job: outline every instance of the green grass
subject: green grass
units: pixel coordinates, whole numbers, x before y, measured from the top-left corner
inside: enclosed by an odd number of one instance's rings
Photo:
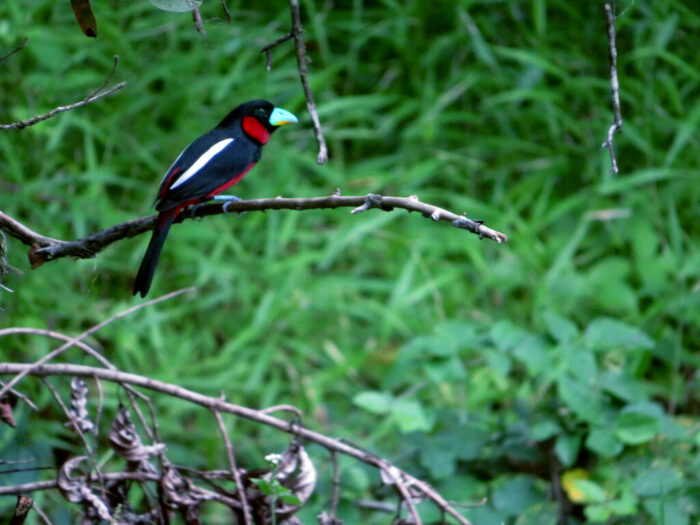
[[[621,173],[610,175],[608,152],[599,148],[612,121],[605,19],[601,3],[546,2],[303,2],[312,84],[331,153],[331,163],[320,167],[290,43],[275,49],[270,73],[258,49],[288,30],[287,4],[278,0],[261,8],[231,1],[234,23],[224,24],[218,2],[204,2],[206,41],[193,30],[190,16],[161,12],[147,2],[95,4],[99,38],[85,39],[67,6],[40,0],[27,4],[7,2],[0,7],[0,54],[30,36],[29,47],[0,65],[0,122],[10,122],[83,98],[107,77],[115,53],[121,57],[114,81],[128,80],[126,89],[96,103],[24,130],[0,133],[1,209],[46,236],[73,239],[148,212],[162,173],[181,149],[241,101],[264,96],[301,116],[301,125],[275,133],[259,165],[235,191],[242,198],[365,193],[411,195],[481,220],[511,237],[504,247],[404,212],[349,214],[348,210],[250,213],[240,218],[218,217],[174,226],[160,262],[152,296],[195,284],[198,294],[159,305],[103,328],[92,340],[120,368],[255,407],[290,402],[304,411],[307,426],[366,446],[427,480],[452,499],[470,504],[488,496],[487,505],[465,511],[475,523],[551,523],[560,512],[571,522],[691,524],[699,520],[696,351],[700,345],[700,185],[698,36],[700,16],[683,1],[624,1],[618,5],[617,37],[624,129],[614,138]],[[7,261],[25,272],[6,281],[16,292],[0,294],[4,326],[37,326],[74,334],[138,302],[130,296],[130,287],[148,238],[144,236],[112,245],[93,260],[59,260],[29,272],[25,246],[8,237]],[[19,429],[0,429],[2,459],[33,456],[45,465],[78,448],[47,392],[29,378],[20,384],[43,408],[39,415],[18,409]],[[159,423],[172,461],[200,468],[223,467],[226,458],[210,414],[157,396]],[[353,498],[392,498],[374,471],[343,461],[341,516],[347,523],[387,523],[388,516],[355,509]],[[286,445],[286,436],[229,419],[241,462],[253,468]],[[45,340],[6,337],[1,347],[6,360],[35,360],[53,347]],[[323,450],[310,448],[321,474],[318,495],[302,516],[310,523],[331,498],[330,465]],[[589,481],[564,490],[574,503],[553,498],[552,476],[582,468]],[[29,473],[2,479],[3,484],[37,479]],[[38,498],[44,508],[57,506],[57,495]],[[116,395],[108,390],[108,409],[116,408]],[[440,519],[423,503],[426,520]],[[71,520],[58,509],[57,524]],[[72,352],[68,361],[90,362]]]

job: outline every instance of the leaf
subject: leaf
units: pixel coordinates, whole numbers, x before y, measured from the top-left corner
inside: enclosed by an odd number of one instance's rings
[[[584,420],[590,423],[602,423],[601,402],[601,396],[600,392],[584,383],[575,379],[565,373],[558,379],[558,385],[559,395],[566,405],[576,414]]]
[[[579,329],[572,321],[552,311],[545,311],[543,317],[548,332],[558,343],[567,343],[572,341],[579,337]]]
[[[616,419],[614,433],[617,438],[625,444],[636,445],[650,441],[658,432],[660,428],[660,421],[657,417],[647,414],[636,412],[624,412]]]
[[[539,442],[547,439],[560,433],[562,429],[554,420],[546,420],[533,425],[530,429],[530,439]]]
[[[191,11],[201,5],[202,0],[149,0],[153,5],[162,10],[172,12],[186,12]]]
[[[586,329],[585,334],[585,338],[588,343],[595,348],[600,349],[614,349],[619,348],[628,349],[639,348],[650,349],[654,347],[654,341],[639,329],[630,325],[611,318],[600,318],[593,321]]]
[[[376,391],[363,391],[354,396],[353,401],[354,404],[374,414],[384,414],[388,412],[391,406],[394,401],[394,397],[388,394]]]
[[[678,469],[672,468],[652,468],[641,473],[635,478],[632,484],[632,488],[637,495],[646,497],[655,496],[663,496],[683,486],[684,482],[682,473]]]
[[[429,417],[425,409],[418,401],[407,399],[398,399],[391,407],[391,418],[397,425],[402,433],[406,433],[418,431],[429,431],[433,428],[433,423]]]
[[[15,428],[16,424],[14,419],[11,405],[6,401],[0,401],[0,420],[8,425],[13,428]]]
[[[615,436],[613,430],[607,427],[601,427],[599,428],[594,428],[587,438],[585,444],[586,448],[603,457],[613,457],[618,455],[623,450],[624,446]]]
[[[93,12],[89,0],[71,0],[71,5],[75,16],[81,29],[86,36],[96,38],[97,36],[97,23]]]
[[[495,509],[504,511],[510,515],[516,515],[520,514],[530,507],[545,500],[544,496],[535,489],[532,477],[521,475],[502,483],[492,494],[491,503]]]
[[[557,438],[555,445],[555,452],[562,464],[566,467],[573,465],[578,457],[581,445],[581,435],[560,434]]]

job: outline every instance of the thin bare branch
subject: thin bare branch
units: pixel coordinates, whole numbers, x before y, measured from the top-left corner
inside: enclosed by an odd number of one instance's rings
[[[0,64],[14,54],[22,50],[27,46],[29,39],[28,37],[25,37],[23,43],[19,45],[19,46],[8,53],[4,55],[0,56]]]
[[[611,159],[611,173],[615,174],[619,171],[615,154],[613,141],[615,132],[622,132],[622,121],[620,105],[619,84],[617,69],[617,53],[616,46],[615,17],[614,10],[610,3],[606,3],[605,8],[607,23],[610,63],[610,72],[611,96],[614,114],[614,120],[608,131],[606,139],[602,144],[602,148],[608,148]]]
[[[192,11],[193,20],[195,28],[202,38],[206,38],[206,33],[203,27],[203,23],[200,11],[199,11],[198,7],[195,6]]]
[[[64,334],[49,330],[32,328],[12,327],[14,328],[0,329],[0,337],[17,334],[37,335],[68,342],[87,353],[107,368],[116,370],[115,366],[95,349],[90,346],[83,341],[77,341],[73,338]],[[129,398],[132,407],[137,414],[141,423],[148,434],[150,439],[154,441],[159,441],[157,434],[157,424],[154,415],[154,411],[149,398],[141,393],[133,389],[130,385],[120,385],[125,389]],[[148,406],[153,426],[152,431],[138,405],[135,401],[135,397],[142,399]],[[101,394],[101,386],[96,378],[98,385],[98,389]],[[13,390],[18,397],[22,394]],[[30,406],[37,410],[33,402]],[[28,403],[32,402],[28,399],[24,399]],[[0,381],[0,387],[5,385]],[[100,410],[97,411],[99,416]]]
[[[290,210],[331,209],[346,207],[354,208],[353,213],[374,209],[389,211],[398,208],[416,212],[435,221],[447,222],[458,228],[467,230],[483,238],[488,238],[500,243],[508,242],[507,235],[485,226],[482,221],[470,219],[436,206],[418,201],[418,196],[402,197],[384,196],[376,194],[370,194],[363,196],[343,196],[335,194],[330,196],[309,198],[274,198],[208,203],[191,208],[189,212],[180,214],[174,222],[178,223],[190,219],[236,212],[275,210],[286,209]],[[30,247],[29,257],[34,269],[45,262],[64,257],[91,258],[114,242],[139,235],[152,229],[156,225],[157,214],[132,220],[111,227],[76,241],[65,241],[46,237],[36,233],[0,212],[0,227]]]
[[[0,486],[0,495],[8,495],[29,493],[38,491],[56,489],[58,486],[57,479],[40,481],[17,485],[5,486]],[[103,478],[107,481],[119,481],[126,480],[159,482],[162,474],[154,472],[124,472],[105,473]],[[195,489],[207,499],[219,502],[233,508],[237,508],[241,505],[237,500],[221,494],[198,487]],[[70,479],[77,481],[88,482],[88,478],[84,476],[74,476]]]
[[[12,388],[10,391],[12,395],[23,401],[31,408],[35,411],[38,411],[38,407],[33,403],[29,397],[22,393]],[[0,387],[4,387],[4,383],[0,381]]]
[[[233,414],[297,436],[303,440],[316,443],[330,450],[350,456],[384,471],[389,470],[389,474],[399,476],[403,486],[422,493],[438,507],[450,515],[463,525],[470,525],[470,521],[462,516],[438,493],[428,484],[393,466],[389,462],[363,450],[305,428],[296,423],[278,419],[250,408],[232,404],[217,398],[206,396],[183,388],[176,385],[159,381],[139,375],[81,365],[65,364],[48,364],[37,366],[33,364],[0,363],[0,375],[17,374],[29,374],[37,376],[64,375],[76,375],[82,377],[95,377],[112,382],[125,383],[156,391],[185,400],[212,410]],[[234,500],[237,508],[240,504]]]
[[[332,522],[334,522],[336,517],[337,508],[339,500],[340,484],[340,474],[338,464],[337,455],[335,451],[330,451],[331,455],[333,470],[333,486],[331,508],[331,513],[330,517]]]
[[[266,60],[266,68],[269,72],[271,69],[271,51],[278,46],[287,41],[293,38],[293,34],[290,32],[280,37],[271,43],[261,49],[261,52],[265,54]]]
[[[229,25],[232,21],[231,14],[226,0],[221,0],[222,8],[223,8],[226,20]]]
[[[246,493],[239,470],[236,463],[233,447],[221,415],[219,411],[214,410],[213,412],[223,438],[232,475],[236,484],[237,490],[241,505],[244,518],[245,525],[252,525],[253,521],[250,512],[250,508],[247,499]]]
[[[319,147],[317,159],[317,164],[325,164],[328,160],[328,150],[323,134],[314,99],[308,79],[308,74],[306,48],[303,39],[303,30],[301,22],[300,8],[298,0],[290,0],[291,15],[292,23],[292,32],[295,42],[297,54],[298,68],[302,85],[305,95],[308,110],[312,120],[315,134]]]
[[[303,27],[301,21],[300,7],[298,0],[290,0],[291,26],[291,31],[261,49],[261,52],[265,54],[266,60],[266,67],[268,71],[271,69],[271,50],[290,39],[294,38],[296,51],[299,75],[302,86],[304,92],[308,110],[311,117],[315,135],[319,148],[317,159],[317,164],[325,164],[328,160],[328,150],[320,122],[317,112],[315,103],[308,79],[308,58],[306,52],[306,48],[303,39]]]
[[[32,118],[8,124],[0,124],[0,130],[22,129],[53,117],[58,114],[78,108],[89,104],[107,96],[125,87],[127,81],[123,81],[106,91],[86,98],[76,103],[65,106],[60,106],[46,113],[32,117]]]
[[[50,352],[34,363],[26,366],[30,367],[21,372],[0,389],[0,398],[12,387],[26,375],[34,367],[39,366],[51,360],[81,340],[105,326],[134,312],[146,307],[172,298],[187,292],[194,291],[193,287],[181,289],[151,300],[136,305],[113,316],[102,322],[95,325],[78,336],[68,341],[58,348]]]

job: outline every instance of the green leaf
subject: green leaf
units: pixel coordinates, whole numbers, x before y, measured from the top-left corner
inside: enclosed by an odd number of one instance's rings
[[[551,437],[560,433],[562,429],[554,420],[546,420],[537,423],[530,428],[530,438],[536,442],[543,441]]]
[[[601,395],[599,391],[573,378],[567,374],[563,374],[558,380],[558,386],[559,396],[569,409],[584,420],[590,423],[602,423],[602,410]]]
[[[560,434],[557,439],[555,445],[555,453],[564,467],[571,467],[575,462],[579,453],[581,445],[581,436],[579,435]]]
[[[630,325],[611,318],[599,318],[587,326],[585,333],[585,339],[593,348],[606,350],[619,348],[628,349],[639,348],[650,349],[654,347],[654,341],[639,329]]]
[[[301,505],[302,503],[299,497],[293,493],[289,492],[290,493],[279,495],[279,499],[286,503],[294,505]]]
[[[633,481],[632,488],[637,495],[646,497],[666,495],[679,488],[684,485],[683,474],[677,468],[653,468],[640,473]]]
[[[540,525],[557,523],[559,513],[558,506],[552,502],[545,502],[541,503],[538,503],[530,507],[516,518],[515,525]]]
[[[394,401],[394,397],[386,393],[375,391],[365,391],[359,393],[353,397],[353,402],[358,406],[374,414],[384,414],[388,412],[391,406]]]
[[[594,428],[588,436],[585,443],[586,447],[590,450],[603,457],[615,457],[623,450],[624,446],[615,436],[613,430],[607,427],[601,427],[599,428]]]
[[[581,499],[576,502],[587,503],[600,503],[606,501],[606,494],[602,487],[597,483],[588,479],[576,479],[573,483],[578,490],[581,491]]]
[[[513,355],[526,365],[531,375],[536,376],[552,369],[552,361],[547,351],[549,346],[544,337],[532,335],[528,335],[521,341],[517,344],[513,350]]]
[[[520,475],[503,483],[494,490],[491,499],[491,503],[495,509],[504,511],[510,515],[519,515],[530,507],[545,500],[545,497],[535,489],[531,476]]]
[[[650,441],[659,432],[660,426],[660,422],[659,418],[647,414],[636,412],[623,412],[618,417],[615,423],[614,432],[616,437],[625,444],[636,445]]]
[[[409,399],[397,399],[390,408],[391,419],[398,425],[399,429],[402,433],[406,433],[418,431],[431,431],[433,422],[425,408],[417,401]]]
[[[580,334],[578,327],[570,320],[552,311],[546,311],[542,316],[548,332],[552,337],[555,340],[560,343],[566,343],[574,341]]]
[[[490,331],[490,337],[493,342],[499,349],[504,351],[511,350],[514,346],[522,341],[528,334],[528,332],[522,328],[508,321],[497,321],[492,327]]]

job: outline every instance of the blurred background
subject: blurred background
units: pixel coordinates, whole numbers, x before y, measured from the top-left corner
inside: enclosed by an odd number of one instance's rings
[[[233,22],[226,24],[220,2],[206,0],[201,7],[207,39],[195,32],[191,15],[161,11],[148,2],[93,2],[99,38],[84,37],[67,2],[0,2],[0,55],[29,38],[28,47],[0,64],[0,121],[7,124],[84,98],[107,78],[115,53],[121,58],[112,83],[126,79],[128,87],[102,100],[24,130],[0,132],[0,208],[42,235],[70,240],[149,213],[162,175],[182,149],[242,101],[264,97],[300,116],[300,124],[276,132],[257,167],[234,190],[242,198],[367,194],[410,195],[478,220],[511,237],[505,246],[404,211],[349,214],[349,210],[273,211],[190,221],[173,227],[159,265],[151,298],[194,284],[198,291],[145,309],[100,330],[89,340],[123,371],[145,375],[254,408],[286,403],[302,409],[307,427],[367,447],[427,481],[452,501],[483,506],[463,510],[476,525],[567,523],[691,524],[700,520],[700,428],[697,369],[700,340],[700,69],[700,15],[691,2],[631,0],[617,3],[617,40],[624,132],[614,137],[620,173],[611,175],[609,152],[600,148],[612,122],[606,21],[602,2],[425,0],[339,1],[301,0],[311,82],[330,151],[330,163],[320,166],[291,41],[273,50],[270,72],[259,49],[289,31],[289,5],[281,0],[257,3],[228,0]],[[4,241],[6,263],[21,271],[7,274],[0,296],[0,325],[46,328],[73,335],[141,301],[131,296],[132,282],[150,235],[116,242],[92,260],[61,259],[30,272],[26,246],[7,236]],[[81,450],[47,389],[30,377],[18,385],[42,408],[37,414],[17,405],[17,429],[0,426],[0,458],[31,458],[44,467]],[[152,395],[170,461],[198,468],[225,468],[225,453],[212,414],[164,396]],[[343,459],[339,516],[347,523],[389,523],[392,515],[359,509],[355,499],[396,501],[374,470]],[[228,417],[241,466],[262,467],[265,455],[285,448],[288,436]],[[34,361],[58,345],[48,340],[15,335],[0,340],[3,361]],[[331,499],[331,462],[323,448],[308,447],[321,476],[314,500],[299,513],[310,524]],[[56,493],[33,495],[57,523],[70,523],[75,514]],[[54,477],[52,470],[0,475],[1,485]],[[115,388],[105,387],[106,417],[117,409]],[[439,513],[427,503],[418,506],[426,523],[439,522]],[[221,507],[213,507],[207,523],[227,523]],[[74,349],[62,361],[95,364]],[[15,498],[0,498],[4,515],[14,508]],[[67,382],[53,380],[67,398]]]

